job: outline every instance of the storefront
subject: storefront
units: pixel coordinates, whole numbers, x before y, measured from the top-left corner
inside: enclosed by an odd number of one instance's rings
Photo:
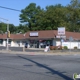
[[[53,39],[54,35],[52,37],[48,37],[45,32],[41,33],[41,31],[32,31],[28,33],[26,37],[28,38],[26,38],[28,45],[29,43],[30,48],[44,48],[48,45],[53,45],[53,41],[54,37]],[[51,33],[47,34],[50,35],[50,34]]]
[[[48,44],[49,46],[52,45],[52,41],[54,40],[50,39],[29,39],[27,43],[30,45],[30,48],[45,48]]]
[[[78,47],[76,48],[80,49],[80,33],[72,32],[67,32],[67,30],[65,34],[66,38],[67,39],[61,40],[61,39],[58,35],[57,37],[58,33],[57,30],[44,30],[42,31],[31,31],[27,32],[24,34],[11,34],[10,38],[9,39],[9,43],[8,41],[9,46],[14,47],[24,47],[25,43],[28,43],[28,48],[45,48],[47,44],[48,45],[57,46],[63,45],[61,46],[67,46],[69,50],[70,48],[73,49],[74,47]],[[6,34],[2,34],[4,35],[0,34],[0,46],[6,46],[7,38]],[[73,40],[72,42],[70,41],[69,41],[70,36],[71,38],[72,36]]]

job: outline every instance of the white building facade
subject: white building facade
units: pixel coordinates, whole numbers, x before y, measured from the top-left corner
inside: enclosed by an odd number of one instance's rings
[[[24,37],[24,34],[17,34],[19,35],[15,34],[11,34],[10,39],[9,37],[9,42],[8,46],[13,47],[24,47],[25,43],[28,43],[28,48],[31,48],[29,47],[34,48],[43,48],[48,44],[54,46],[60,46],[61,44],[62,47],[67,46],[69,50],[70,49],[74,49],[74,47],[78,47],[76,48],[80,49],[80,33],[70,32],[66,32],[65,37],[66,35],[66,39],[61,42],[61,38],[57,38],[56,35],[57,37],[57,30],[49,30],[45,31],[32,31],[34,32],[31,31],[26,33]],[[0,37],[0,46],[2,46],[6,47],[6,41],[7,43],[6,38],[6,36],[4,36],[5,34],[2,36],[1,34]],[[70,36],[74,37],[73,38],[73,39],[71,42],[69,39]]]

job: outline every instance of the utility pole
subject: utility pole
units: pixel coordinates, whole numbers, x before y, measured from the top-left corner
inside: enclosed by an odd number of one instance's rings
[[[7,50],[9,50],[9,44],[8,46],[9,38],[9,20],[7,20]]]
[[[0,16],[0,19],[8,21],[7,22],[7,37],[6,46],[6,50],[9,50],[9,45],[8,47],[9,39],[9,20],[4,18],[1,18]]]

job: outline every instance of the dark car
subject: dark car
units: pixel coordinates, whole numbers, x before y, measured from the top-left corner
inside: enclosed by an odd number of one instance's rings
[[[29,47],[28,46],[28,43],[25,43],[25,48]]]

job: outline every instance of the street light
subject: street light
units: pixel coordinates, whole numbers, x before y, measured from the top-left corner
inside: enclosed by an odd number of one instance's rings
[[[0,19],[8,21],[7,22],[7,44],[6,49],[9,50],[8,44],[9,40],[9,20],[4,18],[1,18],[0,16]]]

